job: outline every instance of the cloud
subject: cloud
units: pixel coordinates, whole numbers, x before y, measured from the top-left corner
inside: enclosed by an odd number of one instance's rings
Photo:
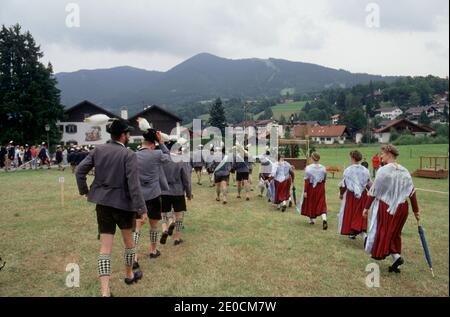
[[[357,0],[246,0],[137,0],[131,1],[113,0],[103,1],[81,0],[43,0],[37,1],[15,0],[0,0],[0,21],[8,25],[18,22],[31,32],[44,51],[46,59],[51,60],[56,71],[70,71],[82,68],[93,68],[124,65],[160,70],[167,70],[179,62],[200,52],[207,52],[229,58],[280,58],[315,63],[357,72],[372,72],[386,74],[438,74],[444,76],[448,74],[448,3],[443,0],[379,0],[381,28],[371,30],[365,26],[367,1]],[[65,7],[70,1],[80,6],[80,28],[68,28],[65,24],[67,13]]]
[[[387,31],[427,32],[435,31],[442,24],[448,24],[449,7],[448,0],[429,0],[425,1],[421,0],[364,0],[342,0],[338,1],[330,1],[330,6],[329,13],[332,17],[361,28],[366,28],[366,18],[369,13],[367,10],[369,4],[373,4],[377,5],[380,11],[381,29]]]

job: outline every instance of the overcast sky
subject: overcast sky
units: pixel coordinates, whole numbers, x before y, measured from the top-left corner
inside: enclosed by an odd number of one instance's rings
[[[127,65],[152,70],[166,71],[182,61],[198,53],[205,52],[232,59],[257,57],[262,58],[272,57],[313,63],[351,71],[387,75],[428,75],[448,76],[449,62],[449,0],[380,0],[376,1],[356,0],[166,0],[82,0],[74,1],[52,0],[0,0],[0,24],[10,25],[18,22],[32,33],[44,52],[44,61],[51,61],[56,72],[112,67]],[[66,24],[67,16],[73,17],[75,11],[65,12],[68,3],[78,4],[80,11],[80,26],[69,28]],[[379,8],[379,25],[377,25],[377,12]]]

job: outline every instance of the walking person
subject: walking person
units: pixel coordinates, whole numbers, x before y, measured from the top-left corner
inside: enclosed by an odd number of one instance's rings
[[[58,166],[58,170],[62,171],[66,170],[65,169],[63,165],[63,154],[62,150],[61,145],[57,145],[57,147],[55,155],[55,159],[56,163]]]
[[[24,163],[24,152],[25,154],[24,147],[22,146],[17,146],[17,150],[18,149],[16,152],[17,168],[21,167]]]
[[[31,146],[31,168],[33,169],[37,169],[37,164],[38,154],[38,150],[37,152],[35,145]]]
[[[30,170],[32,167],[32,154],[31,149],[28,144],[25,145],[24,154],[24,164],[22,166],[23,169],[26,169],[27,166],[30,166]]]
[[[7,171],[11,170],[14,160],[16,156],[16,152],[15,147],[13,141],[10,141],[7,148],[6,171]]]
[[[409,171],[397,162],[399,152],[395,146],[391,145],[383,145],[381,149],[381,158],[385,165],[378,170],[374,183],[369,192],[365,208],[363,212],[364,217],[368,217],[368,211],[371,207],[372,212],[367,240],[365,244],[365,251],[377,260],[382,260],[391,255],[392,259],[392,264],[389,268],[389,272],[400,273],[400,266],[404,264],[404,260],[401,255],[402,251],[402,242],[401,235],[403,227],[408,217],[409,208],[407,198],[411,201],[412,210],[417,221],[420,221],[420,213],[417,201],[415,188]]]
[[[197,151],[196,149],[193,153],[192,167],[194,168],[195,173],[197,177],[197,183],[198,185],[202,185],[202,174],[203,168],[205,165],[204,158],[203,160],[202,150],[203,146],[199,145]]]
[[[320,154],[317,152],[313,152],[311,156],[312,164],[308,165],[305,170],[304,183],[304,190],[300,201],[299,210],[301,210],[301,215],[305,216],[309,218],[309,224],[314,225],[315,218],[321,216],[323,221],[323,230],[328,230],[327,215],[327,208],[325,188],[327,172],[325,167],[320,164]]]
[[[175,229],[174,244],[176,246],[182,243],[181,234],[181,230],[183,226],[184,215],[187,210],[186,199],[190,201],[192,199],[191,170],[190,163],[182,161],[181,155],[181,151],[183,144],[179,143],[172,143],[169,147],[169,151],[174,144],[180,145],[178,153],[171,152],[171,159],[168,163],[163,165],[164,172],[168,183],[168,189],[162,191],[162,226],[163,232],[160,241],[161,244],[165,244],[168,237],[173,234],[173,229]],[[170,217],[169,214],[174,214],[174,217]]]
[[[210,149],[210,154],[206,161],[206,167],[208,175],[210,182],[210,187],[214,187],[216,186],[214,182],[214,171],[218,165],[221,161],[221,159],[220,150],[216,151],[213,145],[212,145]]]
[[[111,266],[111,255],[117,225],[121,231],[124,247],[123,257],[125,266],[125,275],[124,282],[128,285],[138,282],[142,277],[142,271],[133,272],[133,264],[135,252],[135,245],[133,237],[133,230],[137,216],[145,220],[147,211],[144,199],[139,185],[138,164],[136,154],[126,148],[130,138],[131,127],[123,120],[116,119],[107,124],[107,132],[111,134],[111,142],[97,147],[79,165],[76,172],[76,179],[80,195],[87,195],[88,201],[96,204],[97,219],[101,245],[98,260],[98,274],[100,279],[102,296],[107,297],[111,296],[110,286]],[[96,168],[96,174],[90,189],[87,184],[87,175],[92,168]]]
[[[270,158],[270,152],[268,149],[259,159],[260,163],[259,182],[260,192],[259,197],[263,197],[264,190],[267,189],[268,191],[268,184],[270,180],[270,177],[273,171],[273,167],[274,163],[273,164]]]
[[[234,171],[235,169],[236,177],[238,194],[236,198],[241,199],[242,189],[245,193],[245,197],[246,201],[250,200],[249,194],[250,190],[249,185],[249,169],[248,156],[248,152],[237,143],[234,153],[234,158],[232,168]]]
[[[137,157],[139,174],[140,186],[145,202],[147,208],[150,225],[150,230],[149,234],[150,242],[150,259],[157,259],[162,253],[157,249],[158,233],[158,224],[162,217],[161,213],[162,209],[161,195],[163,190],[168,190],[167,180],[164,173],[163,165],[170,162],[170,153],[165,144],[160,132],[150,128],[143,134],[144,140],[141,149],[136,153]],[[134,236],[136,245],[138,245],[141,233],[141,229],[145,222],[141,221],[137,221]],[[135,268],[139,267],[137,254],[135,255],[136,263]],[[157,147],[158,143],[159,149]]]
[[[47,150],[45,142],[42,142],[39,152],[38,156],[40,160],[40,168],[42,169],[44,164],[46,164],[49,170],[50,168],[50,156],[48,150]]]
[[[378,153],[375,153],[373,157],[372,158],[372,166],[373,172],[372,177],[375,178],[378,170],[381,166],[381,159]]]
[[[232,157],[226,153],[225,146],[222,146],[222,154],[223,158],[217,166],[214,171],[214,181],[216,188],[216,201],[219,202],[222,200],[223,204],[226,205],[228,201],[227,202],[228,187],[230,176],[230,172],[232,168]],[[221,153],[218,150],[215,154]],[[218,158],[214,158],[215,161]]]
[[[290,192],[291,187],[294,176],[293,168],[285,159],[284,155],[278,154],[278,163],[275,163],[274,170],[271,176],[273,178],[274,182],[275,191],[274,204],[276,204],[278,209],[281,209],[282,212],[285,212],[287,207],[287,201],[291,207],[292,203]]]
[[[362,156],[359,151],[350,151],[350,157],[351,165],[345,169],[342,180],[340,184],[340,195],[341,205],[338,217],[338,230],[341,235],[347,235],[351,239],[355,239],[357,235],[361,234],[364,241],[366,237],[367,227],[367,218],[363,218],[363,210],[364,210],[367,198],[367,192],[371,186],[370,171],[360,164]]]

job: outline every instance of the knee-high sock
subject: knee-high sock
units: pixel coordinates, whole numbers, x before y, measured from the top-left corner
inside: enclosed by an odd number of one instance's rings
[[[391,255],[392,257],[393,262],[391,263],[395,263],[395,261],[396,261],[402,256],[400,255],[401,254],[395,253]]]
[[[183,217],[182,217],[178,219],[176,219],[175,224],[175,228],[176,232],[180,232],[182,228],[183,224]]]
[[[111,274],[111,255],[109,254],[100,254],[98,257],[98,275],[99,277],[106,276],[110,276]]]
[[[241,194],[242,188],[242,183],[240,182],[239,181],[237,185],[238,189],[238,196],[242,195]]]
[[[323,214],[322,215],[322,219],[323,221],[327,221],[327,214],[325,213]]]
[[[161,223],[167,225],[168,223],[168,219],[169,221],[167,213],[162,213],[161,216],[162,214],[162,218]]]
[[[150,243],[153,244],[157,243],[158,233],[157,229],[155,228],[151,228],[150,233]]]
[[[139,242],[141,233],[139,231],[135,231],[134,233],[133,231],[133,238],[134,240],[135,246],[136,248]]]
[[[133,265],[134,260],[135,256],[136,250],[135,248],[126,248],[124,252],[124,260],[125,266],[130,267],[134,266]]]

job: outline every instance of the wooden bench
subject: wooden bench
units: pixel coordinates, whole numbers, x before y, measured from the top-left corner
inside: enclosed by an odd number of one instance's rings
[[[327,174],[328,173],[332,174],[332,178],[334,179],[335,177],[335,173],[340,173],[341,171],[342,170],[338,167],[333,166],[330,166],[326,167]]]

